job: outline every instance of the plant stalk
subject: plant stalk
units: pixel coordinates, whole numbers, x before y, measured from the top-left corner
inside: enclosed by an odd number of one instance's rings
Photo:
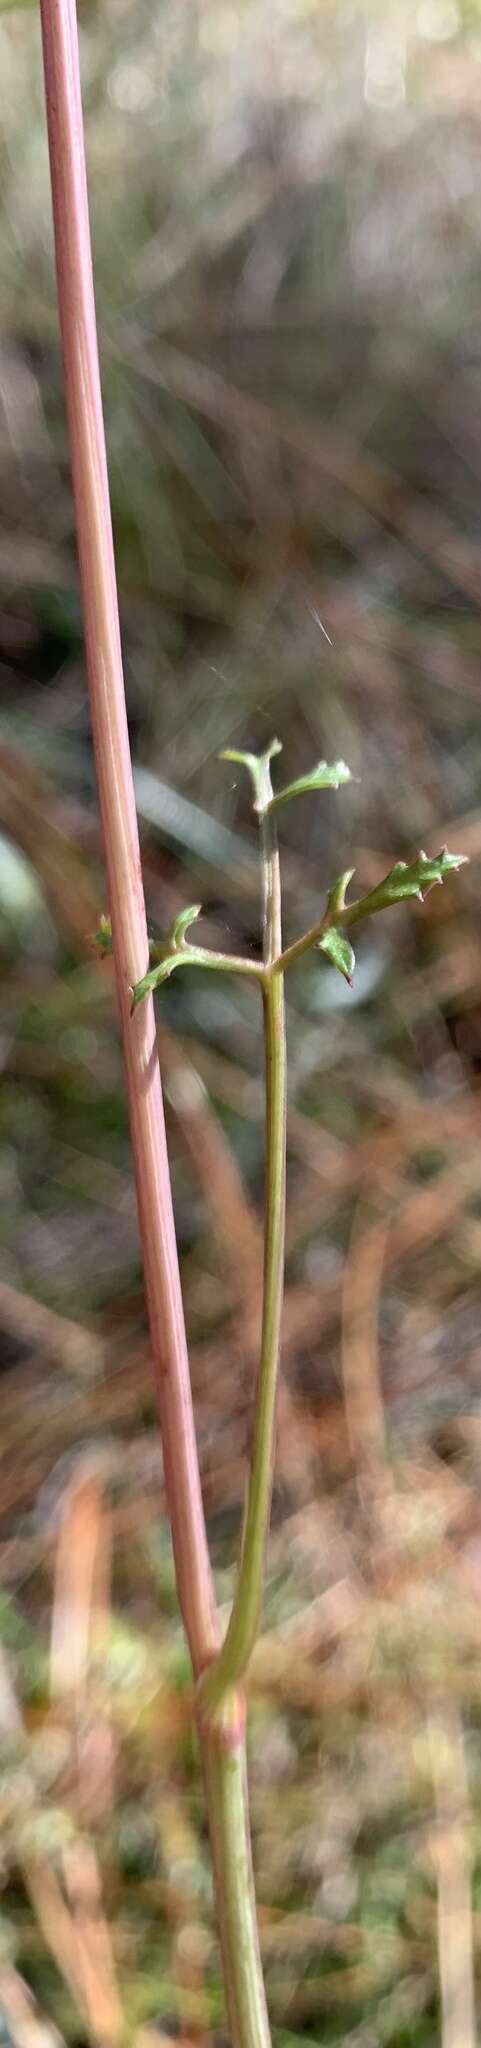
[[[250,1835],[245,1732],[245,1700],[241,1690],[232,1687],[226,1694],[218,1712],[199,1724],[224,1973],[224,1985],[232,2048],[270,2048],[270,2032],[259,1945]]]
[[[126,713],[96,331],[79,68],[77,24],[74,0],[40,0],[59,303],[89,685],[117,985],[150,1329],[161,1419],[166,1484],[180,1603],[195,1672],[209,1664],[219,1642],[201,1493],[152,1001],[130,1018],[130,990],[147,970],[149,955]]]

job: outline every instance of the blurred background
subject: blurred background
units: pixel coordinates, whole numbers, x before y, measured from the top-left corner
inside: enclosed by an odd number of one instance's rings
[[[81,47],[100,343],[130,725],[151,932],[160,935],[183,904],[202,900],[204,940],[255,948],[260,931],[257,847],[247,788],[217,752],[281,738],[285,781],[323,755],[347,757],[356,780],[336,795],[311,796],[281,812],[286,936],[312,922],[342,868],[368,887],[397,859],[447,844],[471,860],[451,884],[360,929],[353,991],[316,954],[289,981],[288,1252],[279,1440],[264,1624],[249,1678],[251,1790],[261,1936],[275,2047],[474,2048],[481,1983],[481,1041],[479,612],[481,592],[481,0],[355,1],[81,1]],[[165,1509],[110,962],[97,958],[93,938],[106,902],[86,689],[58,334],[37,10],[1,10],[0,451],[0,927],[3,991],[1,1032],[0,2043],[25,2048],[226,2043],[206,1831]],[[252,988],[191,974],[166,986],[156,1004],[202,1471],[220,1602],[232,1596],[258,1335],[263,1171],[262,1047]]]

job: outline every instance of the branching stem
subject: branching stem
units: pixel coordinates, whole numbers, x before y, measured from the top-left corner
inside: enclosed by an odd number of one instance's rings
[[[133,1009],[166,980],[179,968],[192,967],[231,973],[256,981],[263,987],[265,976],[264,963],[239,956],[231,955],[194,945],[189,943],[181,946],[154,965],[132,991]]]

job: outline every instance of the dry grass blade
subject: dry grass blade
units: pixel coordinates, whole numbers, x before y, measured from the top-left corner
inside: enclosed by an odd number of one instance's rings
[[[60,1883],[56,1873],[47,1858],[38,1856],[28,1847],[19,1848],[18,1860],[26,1890],[30,1899],[34,1914],[48,1950],[52,1956],[61,1977],[64,1981],[76,2007],[85,2013],[82,1976],[75,1929],[72,1915],[64,1899]]]
[[[96,1821],[112,1797],[111,1773],[107,1769],[105,1725],[92,1726],[91,1713],[87,1744],[83,1732],[92,1660],[98,1657],[105,1645],[109,1606],[110,1568],[110,1525],[98,1476],[82,1463],[65,1497],[56,1554],[50,1664],[52,1700],[62,1700],[71,1717],[77,1777],[77,1803],[82,1820]],[[91,1842],[84,1834],[65,1846],[62,1856],[63,1873],[76,1944],[76,1972],[92,2035],[99,2048],[114,2048],[123,2038],[124,2025],[109,1931],[103,1910],[101,1882],[97,1858]]]
[[[92,2040],[100,2048],[116,2048],[125,2038],[123,2013],[117,1986],[111,1940],[103,1910],[101,1887],[97,1858],[90,1842],[84,1838],[75,1840],[65,1851],[62,1859],[64,1879],[70,1906],[76,1942],[76,1966]]]
[[[10,1667],[3,1645],[0,1642],[0,1733],[3,1744],[17,1743],[23,1736],[23,1722]]]
[[[16,1289],[8,1283],[0,1281],[0,1321],[3,1329],[26,1346],[82,1378],[97,1378],[102,1371],[104,1360],[104,1347],[95,1333]]]
[[[205,1978],[205,1971],[212,1945],[210,1932],[200,1919],[199,1905],[188,1873],[198,1867],[199,1845],[196,1835],[190,1824],[182,1799],[171,1786],[163,1792],[158,1809],[158,1823],[163,1862],[168,1874],[166,1890],[166,1912],[171,1935],[172,1974],[181,2039],[195,2048],[207,2048],[209,2038],[209,2009]],[[164,1757],[164,1770],[169,1762],[168,1738]],[[172,1756],[172,1776],[176,1768]]]
[[[23,1826],[21,1814],[15,1841],[15,1854],[25,1887],[47,1946],[75,2002],[82,2004],[82,1993],[75,1936],[70,1914],[63,1898],[57,1875],[47,1856],[39,1854],[35,1839],[35,1827],[38,1816],[35,1786],[28,1773],[25,1782],[25,1816],[27,1824]],[[23,1719],[6,1653],[2,1650],[0,1664],[0,1729],[3,1742],[27,1743]]]
[[[161,368],[155,367],[144,348],[133,345],[133,362],[145,378],[169,390],[235,436],[279,442],[309,467],[317,468],[356,499],[383,524],[398,531],[419,554],[425,556],[449,583],[479,604],[481,588],[481,555],[476,543],[458,533],[431,503],[419,504],[415,497],[410,498],[397,475],[376,457],[364,451],[342,431],[305,418],[299,413],[276,408],[231,384],[216,371],[164,345]],[[324,520],[329,524],[328,513],[324,507]]]
[[[441,2012],[441,2048],[476,2048],[473,1934],[471,1888],[471,1859],[469,1845],[469,1806],[465,1752],[461,1720],[454,1707],[443,1705],[429,1712],[427,1728],[436,1822],[432,1845],[438,1892],[437,1922]]]
[[[109,1607],[110,1555],[110,1524],[98,1476],[88,1463],[81,1461],[62,1503],[61,1521],[56,1550],[54,1592],[51,1635],[50,1680],[52,1697],[70,1700],[74,1714],[80,1714],[84,1705],[92,1657],[104,1647]]]
[[[57,2027],[40,2013],[30,1992],[15,1968],[4,1961],[0,1966],[0,2015],[9,2032],[12,2048],[62,2048],[62,2038]]]
[[[71,834],[66,832],[53,815],[52,794],[47,779],[26,759],[3,745],[0,749],[0,819],[4,828],[29,859],[38,873],[60,929],[79,944],[84,946],[87,935],[91,935],[96,925],[95,898],[84,860],[78,852]]]

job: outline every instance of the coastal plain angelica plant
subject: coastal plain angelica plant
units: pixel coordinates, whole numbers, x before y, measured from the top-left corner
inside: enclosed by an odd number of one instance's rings
[[[198,1704],[202,1713],[218,1709],[231,1685],[237,1685],[245,1673],[259,1627],[274,1463],[275,1402],[279,1360],[284,1273],[286,1143],[286,1073],[287,1063],[284,981],[287,973],[312,949],[319,949],[350,985],[353,981],[355,954],[346,930],[371,915],[413,897],[422,902],[429,890],[462,864],[466,856],[451,854],[446,847],[434,858],[421,850],[410,864],[398,861],[379,884],[355,901],[345,901],[355,870],[344,871],[328,891],[325,906],[317,922],[288,946],[283,948],[281,887],[277,824],[280,808],[298,796],[325,789],[337,789],[350,780],[350,770],[342,759],[330,765],[322,759],[311,772],[281,789],[272,789],[271,762],[282,749],[276,738],[260,755],[227,748],[220,758],[243,765],[251,779],[254,807],[260,828],[263,911],[262,955],[258,961],[197,946],[190,935],[202,906],[191,906],[176,916],[164,941],[151,945],[152,963],[146,975],[132,988],[132,1012],[180,968],[192,966],[244,976],[257,983],[262,997],[266,1100],[265,1123],[264,1282],[261,1348],[252,1448],[237,1588],[223,1646],[198,1686]],[[104,927],[100,942],[108,943],[108,928]]]
[[[260,827],[263,886],[263,948],[258,961],[226,955],[197,946],[190,937],[200,906],[182,912],[150,959],[126,713],[94,303],[75,0],[40,0],[59,306],[84,621],[87,668],[110,911],[98,935],[102,949],[113,954],[149,1320],[178,1596],[192,1663],[195,1707],[206,1789],[225,1991],[232,2048],[269,2048],[270,2036],[259,1951],[249,1833],[243,1680],[259,1626],[274,1463],[275,1408],[284,1275],[286,1089],[285,976],[308,949],[318,947],[349,981],[355,960],[347,930],[368,915],[408,897],[421,896],[461,862],[445,850],[433,860],[420,853],[410,866],[399,862],[379,886],[353,903],[346,900],[352,872],[344,873],[331,888],[317,924],[283,949],[277,824],[280,808],[298,795],[339,786],[350,778],[345,763],[319,764],[312,773],[278,791],[272,788],[271,762],[280,747],[276,740],[259,756],[228,751],[226,758],[243,764],[249,772]],[[201,1490],[156,1041],[153,993],[175,970],[191,965],[241,974],[259,986],[263,1009],[266,1076],[266,1149],[262,1339],[240,1564],[231,1615],[223,1641],[213,1584]]]
[[[356,958],[347,930],[375,913],[412,898],[423,901],[430,889],[458,869],[466,857],[449,853],[446,847],[435,857],[420,851],[411,863],[398,861],[384,879],[364,895],[346,900],[354,869],[344,871],[328,890],[324,908],[315,924],[284,948],[277,822],[280,810],[291,799],[323,789],[337,789],[351,779],[345,762],[320,761],[310,773],[279,789],[272,788],[271,761],[282,750],[277,739],[258,755],[227,748],[220,758],[243,765],[250,777],[259,826],[263,900],[262,954],[257,960],[199,946],[190,936],[201,911],[201,905],[189,906],[174,919],[164,941],[152,942],[149,971],[131,988],[132,1015],[178,968],[199,967],[244,976],[258,984],[263,1006],[266,1112],[265,1111],[264,1292],[260,1359],[240,1560],[234,1602],[221,1649],[197,1682],[196,1706],[210,1809],[213,1852],[217,1870],[217,1899],[227,1971],[239,1980],[234,1986],[234,2008],[230,2008],[233,2038],[242,2048],[258,2048],[269,2039],[259,1963],[249,1850],[242,1683],[259,1628],[275,1456],[275,1411],[284,1284],[285,1171],[286,1172],[286,1067],[287,1067],[284,977],[313,948],[321,951],[351,986]],[[98,939],[107,950],[111,937],[106,919]],[[230,1874],[230,1898],[223,1893],[227,1873]],[[232,2012],[241,2016],[241,2027],[237,2034]],[[241,1929],[246,1943],[242,1959]],[[243,1846],[236,1880],[236,1861]]]

